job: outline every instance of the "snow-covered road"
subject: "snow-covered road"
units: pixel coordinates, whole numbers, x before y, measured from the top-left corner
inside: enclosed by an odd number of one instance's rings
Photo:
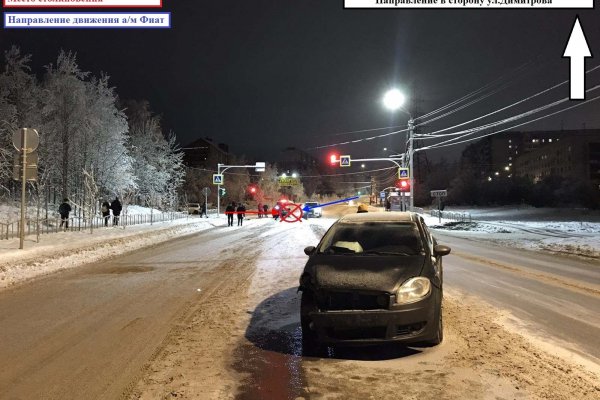
[[[333,349],[325,359],[303,358],[300,344],[298,278],[306,260],[303,247],[315,244],[333,220],[326,218],[290,224],[264,219],[247,220],[243,227],[212,226],[199,233],[0,291],[0,398],[37,398],[60,399],[101,398],[159,399],[166,398],[205,399],[295,399],[398,398],[399,393],[406,399],[600,399],[597,341],[600,336],[599,295],[600,268],[595,264],[559,256],[543,257],[536,253],[510,249],[440,234],[440,238],[456,250],[445,261],[445,342],[440,346],[426,349],[393,347]]]

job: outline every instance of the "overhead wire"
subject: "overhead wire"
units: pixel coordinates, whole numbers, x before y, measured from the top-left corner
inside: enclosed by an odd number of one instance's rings
[[[518,72],[520,70],[525,69],[531,65],[531,61],[522,64],[509,73],[499,77],[491,82],[476,90],[448,104],[430,112],[421,116],[414,118],[414,121],[427,118],[433,115],[437,114],[462,102],[484,91],[505,79],[506,77]]]
[[[423,147],[415,150],[415,152],[420,151],[437,148],[446,147],[454,145],[468,142],[504,132],[510,129],[512,129],[538,121],[581,106],[583,105],[600,99],[600,95],[595,97],[578,103],[574,105],[531,120],[512,126],[506,129],[499,130],[472,138],[456,142],[445,144],[445,142],[428,146]],[[454,140],[461,139],[459,138],[455,138]]]
[[[541,91],[533,95],[484,115],[459,124],[433,132],[426,134],[415,134],[414,136],[422,140],[433,139],[448,136],[453,136],[460,135],[463,131],[440,135],[439,133],[454,129],[477,121],[507,110],[549,92],[562,86],[570,82],[568,79],[559,83]],[[587,74],[600,69],[600,64],[586,71]]]

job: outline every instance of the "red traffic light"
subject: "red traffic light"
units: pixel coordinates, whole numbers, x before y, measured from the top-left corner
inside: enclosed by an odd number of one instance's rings
[[[406,192],[410,191],[410,183],[408,180],[404,180],[398,179],[396,182],[395,186],[402,192]]]
[[[258,190],[257,186],[255,185],[249,185],[248,188],[248,192],[252,194],[256,194]]]
[[[329,156],[331,166],[332,165],[336,165],[335,164],[339,163],[339,156],[337,154],[333,153]]]

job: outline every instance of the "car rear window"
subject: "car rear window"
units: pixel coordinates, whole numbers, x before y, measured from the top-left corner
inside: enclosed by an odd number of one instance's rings
[[[379,255],[417,255],[423,251],[423,245],[417,224],[409,222],[362,222],[360,223],[337,223],[328,231],[321,242],[318,252],[325,254],[355,254],[366,255],[370,254]]]

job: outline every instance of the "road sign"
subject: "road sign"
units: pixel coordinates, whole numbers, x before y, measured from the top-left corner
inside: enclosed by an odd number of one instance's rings
[[[399,179],[409,179],[410,177],[409,172],[409,168],[399,168],[398,171],[398,175]]]
[[[351,165],[351,156],[349,155],[341,155],[340,158],[340,167],[350,167]]]
[[[264,162],[256,162],[255,167],[255,171],[258,172],[264,172],[266,168],[266,163]]]
[[[209,187],[203,187],[202,190],[203,195],[206,197],[208,197],[211,193],[211,191]]]
[[[26,172],[26,181],[37,181],[38,153],[34,151],[34,152],[27,154],[26,160],[27,164]],[[22,179],[22,154],[15,154],[13,164],[13,179],[19,181]]]
[[[223,184],[224,179],[223,174],[213,174],[213,184],[214,184],[218,185]]]
[[[380,193],[380,197],[381,199],[385,199],[386,195],[386,192],[385,191],[381,191]]]
[[[298,178],[290,177],[280,177],[279,180],[279,186],[283,187],[288,186],[297,186],[300,184],[300,180]]]
[[[26,181],[37,181],[38,175],[37,166],[30,166],[28,165],[25,172],[26,174]],[[22,166],[20,165],[14,165],[13,168],[13,179],[19,182],[22,178]]]
[[[447,197],[447,190],[433,190],[430,192],[431,196],[432,197]]]
[[[13,145],[17,151],[21,151],[23,147],[23,135],[24,137],[27,148],[25,152],[30,153],[36,150],[39,144],[39,137],[38,133],[35,129],[27,128],[22,128],[13,133],[12,140]]]

